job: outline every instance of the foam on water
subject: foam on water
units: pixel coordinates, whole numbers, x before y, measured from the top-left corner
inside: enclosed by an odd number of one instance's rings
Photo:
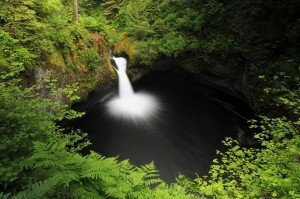
[[[128,77],[126,73],[127,62],[125,58],[121,57],[115,58],[117,57],[112,57],[116,64],[117,68],[116,70],[118,75],[119,81],[118,85],[119,87],[119,96],[118,96],[107,102],[106,106],[109,114],[113,116],[118,118],[135,119],[147,119],[153,117],[159,106],[157,99],[153,96],[147,93],[134,93],[132,86]]]

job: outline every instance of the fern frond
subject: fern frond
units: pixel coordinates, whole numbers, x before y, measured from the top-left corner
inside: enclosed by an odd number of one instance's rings
[[[6,199],[10,198],[11,194],[10,193],[6,193],[0,192],[0,199]]]
[[[55,176],[42,181],[40,181],[33,184],[26,190],[20,192],[12,198],[17,199],[22,199],[27,198],[34,199],[47,198],[47,194],[50,193],[54,191],[56,186],[58,186],[61,181],[62,181],[62,177]]]
[[[91,188],[93,187],[79,186],[77,188],[73,188],[72,197],[72,198],[85,199],[104,199],[105,197],[100,194],[98,190]]]

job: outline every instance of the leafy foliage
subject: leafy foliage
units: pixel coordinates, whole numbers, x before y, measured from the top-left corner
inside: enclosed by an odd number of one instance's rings
[[[31,66],[33,62],[34,56],[30,53],[29,53],[27,49],[19,45],[17,40],[13,39],[9,34],[2,29],[0,27],[0,73],[2,80],[6,79],[10,79],[18,74],[25,69],[25,66]]]
[[[72,24],[72,2],[64,0],[0,0],[0,161],[0,198],[173,198],[300,198],[300,186],[299,88],[299,35],[300,26],[298,12],[300,3],[295,0],[280,1],[262,0],[228,1],[206,0],[162,0],[158,1],[146,0],[108,0],[104,1],[88,0],[79,1],[79,23]],[[67,105],[79,99],[78,94],[83,96],[100,82],[105,85],[114,80],[107,55],[111,46],[115,46],[115,52],[119,54],[126,52],[129,56],[132,65],[150,65],[156,60],[162,57],[175,57],[185,55],[187,65],[192,65],[194,72],[204,71],[203,66],[209,67],[217,63],[226,66],[236,63],[247,70],[248,98],[258,112],[268,116],[261,117],[260,121],[252,120],[251,125],[258,133],[254,136],[262,146],[255,148],[243,148],[230,137],[223,142],[229,149],[225,152],[219,152],[219,159],[214,160],[209,175],[192,180],[180,175],[176,183],[168,185],[161,180],[153,163],[139,167],[132,166],[128,160],[120,161],[116,158],[107,158],[93,152],[83,156],[80,151],[90,144],[85,134],[77,130],[67,134],[54,121],[79,117],[83,114],[70,110]]]
[[[299,168],[300,149],[299,142],[300,136],[298,132],[299,128],[299,122],[293,123],[280,118],[270,119],[264,116],[259,124],[259,128],[263,130],[255,136],[261,143],[263,149],[247,148],[243,148],[239,146],[237,142],[229,138],[224,143],[231,148],[224,153],[220,153],[220,160],[215,160],[215,164],[211,168],[210,173],[208,178],[199,178],[195,180],[198,188],[204,196],[213,196],[219,198],[258,198],[262,197],[267,198],[296,198],[300,196],[300,180],[300,172]],[[253,121],[252,127],[257,128],[257,121]]]
[[[84,156],[80,155],[80,151],[90,143],[85,137],[86,135],[79,132],[74,132],[70,134],[64,134],[63,130],[55,125],[54,120],[61,119],[70,115],[65,105],[45,99],[41,99],[38,94],[34,94],[34,88],[21,89],[13,85],[8,85],[1,83],[0,106],[0,113],[1,117],[0,124],[1,139],[0,148],[1,159],[0,164],[0,183],[6,191],[5,196],[9,193],[14,198],[68,198],[66,197],[82,198],[86,197],[93,198],[105,198],[108,196],[112,198],[152,198],[169,188],[159,178],[158,172],[155,168],[153,164],[146,165],[139,168],[132,166],[128,160],[120,162],[115,158],[106,158],[94,152]],[[177,194],[185,195],[184,189]],[[72,114],[72,117],[77,117],[81,114]],[[164,197],[170,198],[167,192]],[[176,195],[176,193],[170,193],[169,194]]]
[[[6,0],[0,2],[0,15],[1,37],[10,37],[10,43],[14,43],[10,48],[18,49],[18,57],[20,63],[24,69],[24,75],[26,78],[26,84],[32,85],[36,83],[36,70],[40,68],[46,73],[48,71],[55,71],[50,74],[55,74],[54,78],[59,79],[61,83],[60,87],[79,82],[80,94],[82,96],[86,95],[88,91],[96,86],[98,82],[104,80],[109,82],[114,79],[113,75],[109,75],[109,69],[108,52],[105,40],[94,41],[88,29],[98,29],[92,24],[81,23],[75,24],[72,23],[72,6],[60,0],[48,0],[43,2],[36,0],[24,0],[16,1]],[[15,67],[7,57],[2,57],[1,62],[8,60],[0,66],[2,67]],[[1,43],[1,49],[9,47],[8,38]],[[7,48],[4,55],[6,56],[10,53]]]

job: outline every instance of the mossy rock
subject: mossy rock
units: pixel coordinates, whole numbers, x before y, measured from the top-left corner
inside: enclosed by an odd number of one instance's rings
[[[121,38],[121,39],[116,45],[114,49],[114,55],[117,56],[121,56],[127,58],[130,64],[134,65],[136,60],[135,59],[136,55],[133,42],[135,41],[132,38],[128,37],[125,35],[124,34]]]

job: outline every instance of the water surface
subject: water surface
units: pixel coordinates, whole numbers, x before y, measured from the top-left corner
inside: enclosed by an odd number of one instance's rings
[[[215,151],[224,149],[220,141],[229,136],[233,137],[237,136],[234,130],[235,125],[244,125],[244,121],[229,110],[225,108],[207,95],[207,89],[199,88],[186,76],[177,72],[169,71],[160,71],[151,73],[133,84],[135,92],[146,92],[157,98],[161,106],[156,115],[147,120],[131,120],[113,117],[109,115],[105,105],[111,96],[117,95],[117,89],[113,88],[106,94],[96,94],[89,98],[87,103],[76,108],[86,109],[86,115],[79,119],[74,120],[71,125],[76,128],[79,128],[88,133],[93,144],[93,149],[101,154],[109,157],[118,155],[121,160],[128,158],[133,165],[141,165],[149,163],[153,161],[160,172],[161,177],[168,182],[173,182],[180,172],[181,173],[191,178],[195,177],[195,172],[202,176],[208,173],[209,166],[216,155]]]

